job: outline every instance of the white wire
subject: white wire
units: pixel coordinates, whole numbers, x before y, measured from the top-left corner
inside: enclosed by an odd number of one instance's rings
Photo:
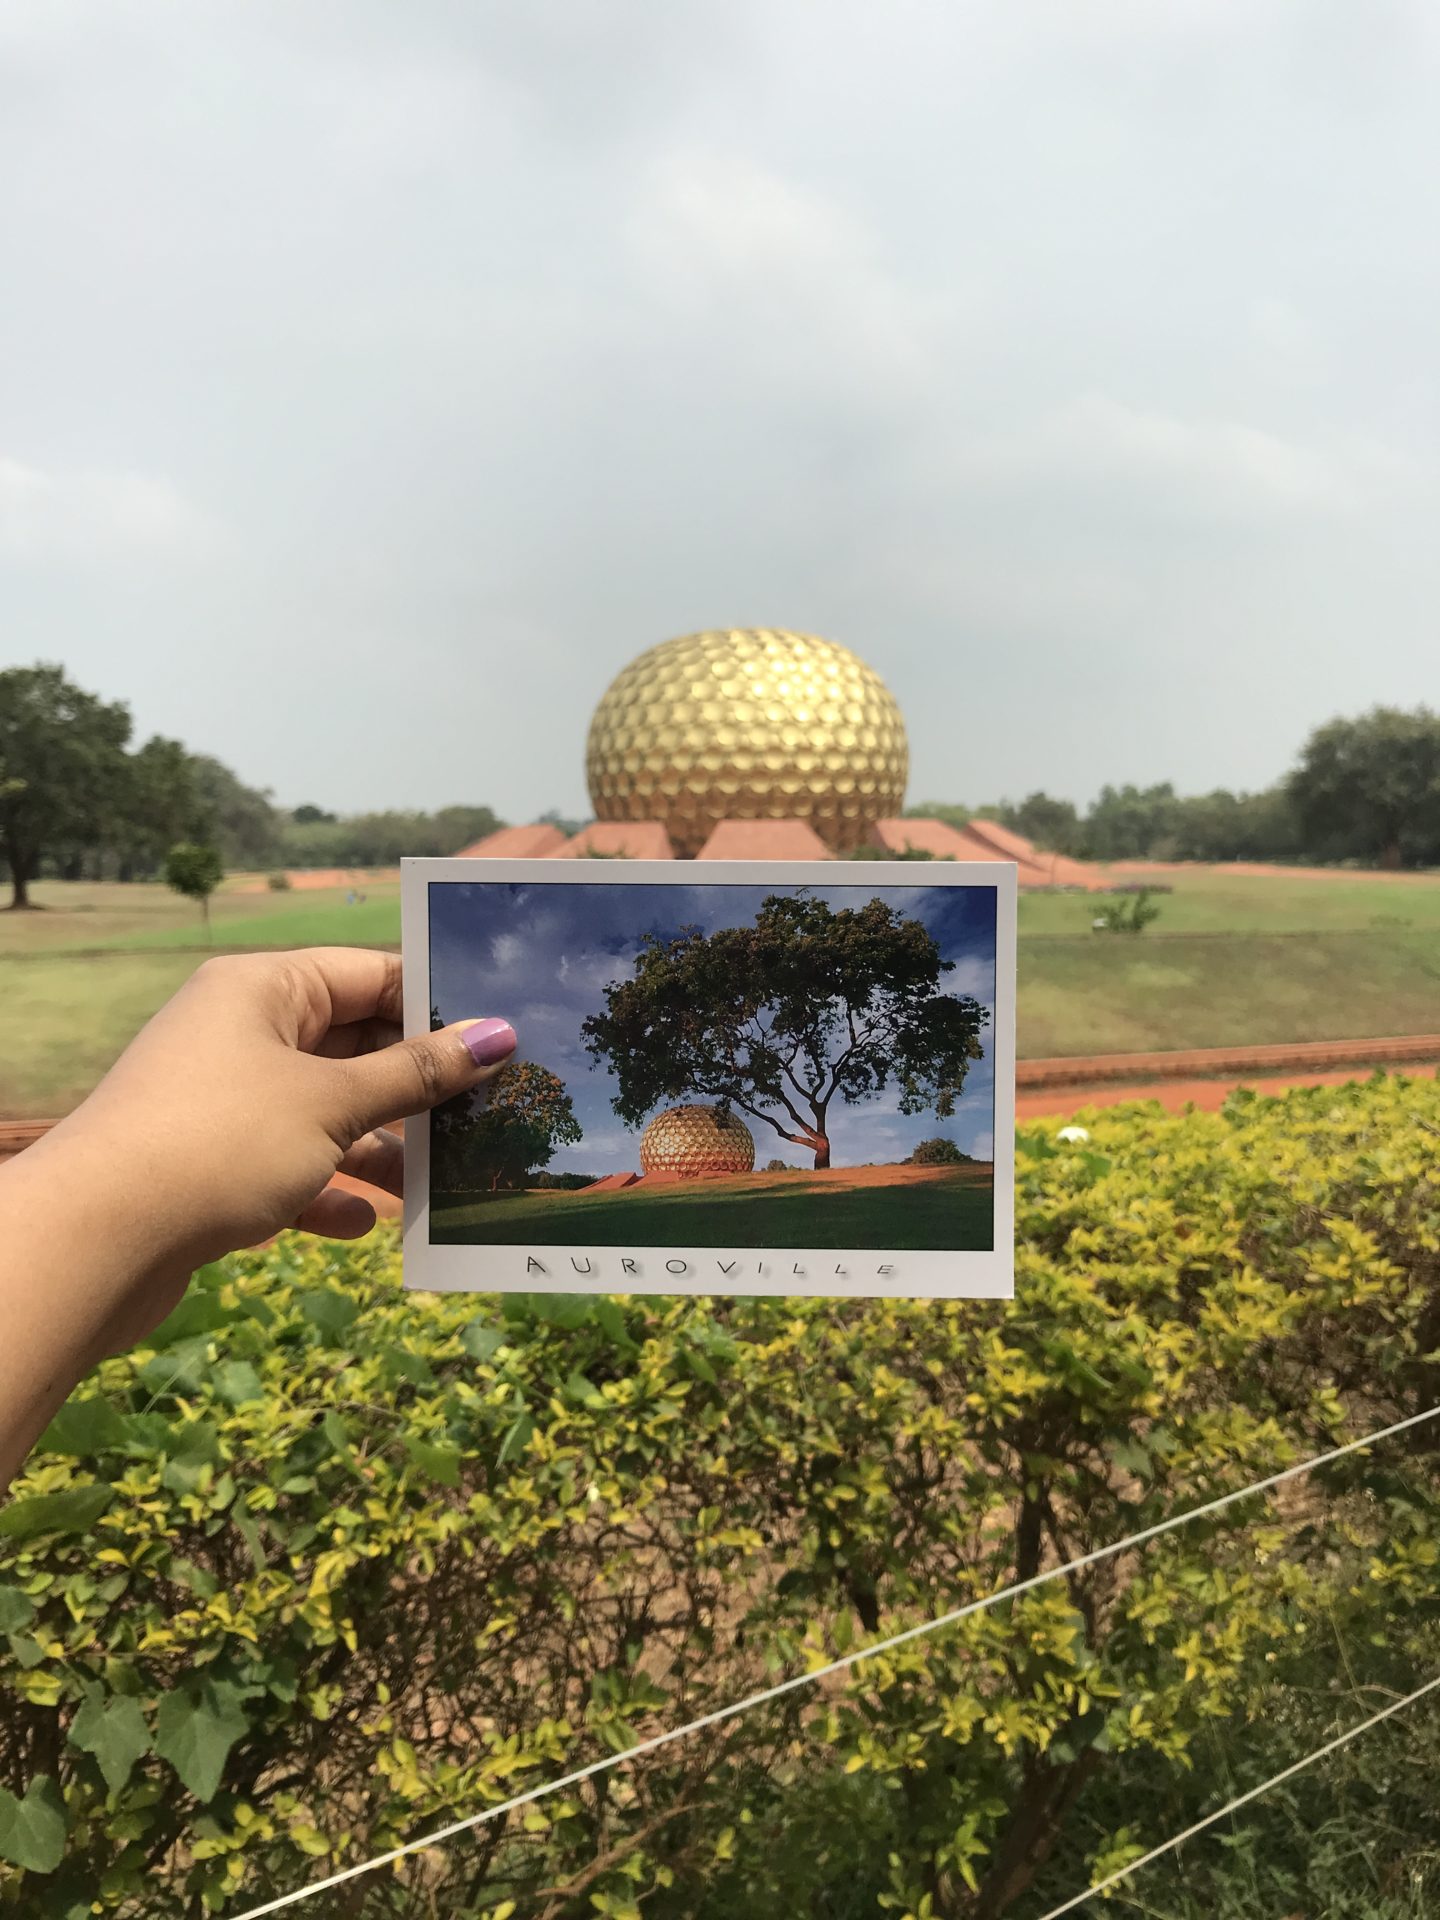
[[[611,1753],[585,1766],[441,1828],[432,1833],[242,1912],[234,1920],[259,1920],[486,1823],[699,1732],[718,1725],[805,1686],[811,1685],[1073,1572],[1084,1569],[1264,1491],[1435,1418],[1440,1412],[1440,1404],[1182,1513],[1171,1516],[1139,1532],[983,1596],[942,1615],[799,1674],[685,1724],[650,1737],[619,1753]]]
[[[1090,1899],[1102,1894],[1128,1876],[1151,1864],[1222,1819],[1409,1706],[1440,1687],[1439,1674],[1404,1698],[1391,1704],[1284,1769],[1260,1785],[1235,1798],[1175,1836],[1047,1912],[1041,1920],[1057,1920]]]

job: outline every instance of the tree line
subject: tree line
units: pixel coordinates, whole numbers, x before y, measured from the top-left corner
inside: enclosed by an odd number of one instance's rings
[[[30,905],[30,887],[37,878],[138,880],[158,877],[176,844],[213,848],[226,870],[331,866],[360,868],[396,865],[402,854],[451,855],[504,823],[486,806],[452,806],[435,812],[383,811],[341,817],[314,806],[279,809],[268,792],[249,787],[221,762],[159,735],[135,745],[132,715],[124,702],[109,702],[73,684],[58,665],[42,664],[0,671],[0,869],[8,873],[15,908]]]
[[[405,855],[451,855],[505,824],[487,805],[455,805],[432,812],[390,809],[342,816],[314,804],[278,808],[269,792],[249,787],[221,762],[159,735],[136,745],[128,705],[104,700],[71,683],[58,665],[0,669],[0,868],[9,872],[16,907],[28,904],[30,884],[38,877],[134,879],[155,878],[176,843],[214,846],[226,869],[389,867]],[[1291,772],[1263,791],[1180,795],[1172,784],[1105,786],[1087,810],[1042,791],[975,809],[932,800],[907,811],[960,824],[973,817],[993,817],[1050,851],[1101,861],[1130,859],[1350,863],[1396,868],[1440,866],[1440,716],[1423,705],[1410,711],[1380,706],[1356,718],[1336,718],[1312,732]],[[546,815],[569,832],[582,824]]]
[[[1026,836],[1046,851],[1099,861],[1134,859],[1343,863],[1389,868],[1440,866],[1440,715],[1423,706],[1410,711],[1380,706],[1356,718],[1337,718],[1312,731],[1292,769],[1270,788],[1248,793],[1218,789],[1202,795],[1181,796],[1169,782],[1143,787],[1106,785],[1087,810],[1043,792],[972,809],[938,802],[908,808],[912,816],[939,817],[959,826],[972,817],[991,818]]]

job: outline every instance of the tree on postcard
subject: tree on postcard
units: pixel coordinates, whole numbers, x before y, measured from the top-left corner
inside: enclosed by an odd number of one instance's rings
[[[536,1062],[511,1061],[501,1068],[486,1092],[461,1096],[436,1108],[431,1137],[432,1180],[440,1191],[478,1191],[520,1186],[538,1169],[546,1165],[560,1145],[579,1143],[583,1133],[562,1079]]]
[[[605,1011],[588,1016],[581,1029],[591,1057],[610,1066],[620,1084],[613,1109],[634,1126],[662,1101],[690,1094],[706,1095],[763,1121],[782,1138],[813,1153],[816,1168],[831,1165],[831,1110],[877,1098],[894,1081],[901,1113],[953,1114],[971,1062],[982,1056],[980,1034],[989,1014],[972,998],[947,991],[944,977],[952,968],[923,924],[875,898],[861,908],[836,909],[805,895],[767,897],[752,926],[645,936],[630,978],[605,987]]]

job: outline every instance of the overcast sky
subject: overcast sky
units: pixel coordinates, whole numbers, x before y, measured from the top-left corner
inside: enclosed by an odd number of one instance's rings
[[[637,1170],[640,1133],[617,1118],[611,1103],[619,1087],[612,1072],[590,1059],[580,1031],[586,1015],[603,1010],[605,985],[630,976],[644,933],[750,924],[767,896],[798,889],[728,885],[521,884],[432,882],[429,889],[431,1001],[444,1023],[474,1016],[476,1007],[501,1008],[518,1033],[517,1059],[537,1061],[563,1079],[585,1136],[581,1144],[560,1149],[549,1164],[556,1171],[604,1173]],[[995,900],[993,888],[945,887],[812,887],[806,891],[836,909],[856,908],[877,897],[928,927],[949,967],[941,991],[974,998],[986,1010],[981,1059],[971,1066],[955,1113],[943,1123],[930,1114],[902,1115],[896,1085],[854,1107],[836,1102],[829,1125],[836,1166],[902,1160],[920,1140],[941,1134],[980,1160],[993,1155],[994,1092]],[[758,1165],[778,1156],[793,1165],[809,1164],[804,1153],[758,1120],[742,1115],[756,1142]]]
[[[914,799],[1013,796],[1039,785],[1084,800],[1105,780],[1173,778],[1183,790],[1268,783],[1313,724],[1340,710],[1435,699],[1440,569],[1440,264],[1433,193],[1440,166],[1440,15],[1423,0],[863,0],[206,0],[6,0],[0,11],[0,666],[44,657],[277,795],[345,808],[486,801],[514,820],[553,806],[584,815],[584,729],[605,684],[643,646],[705,625],[784,624],[840,639],[879,669],[908,715]]]

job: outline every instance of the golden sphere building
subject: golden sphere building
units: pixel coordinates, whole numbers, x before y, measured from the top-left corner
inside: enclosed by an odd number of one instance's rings
[[[660,822],[677,857],[694,858],[722,821],[804,821],[831,852],[843,852],[873,839],[876,822],[901,811],[908,772],[907,736],[899,707],[879,676],[850,650],[830,640],[780,629],[713,629],[665,641],[638,656],[613,680],[596,709],[589,730],[586,761],[592,807],[599,822]]]
[[[642,1174],[669,1173],[690,1177],[708,1174],[735,1174],[753,1171],[755,1154],[754,1141],[747,1127],[730,1110],[702,1104],[684,1104],[659,1113],[648,1125],[641,1140],[640,1157]]]

